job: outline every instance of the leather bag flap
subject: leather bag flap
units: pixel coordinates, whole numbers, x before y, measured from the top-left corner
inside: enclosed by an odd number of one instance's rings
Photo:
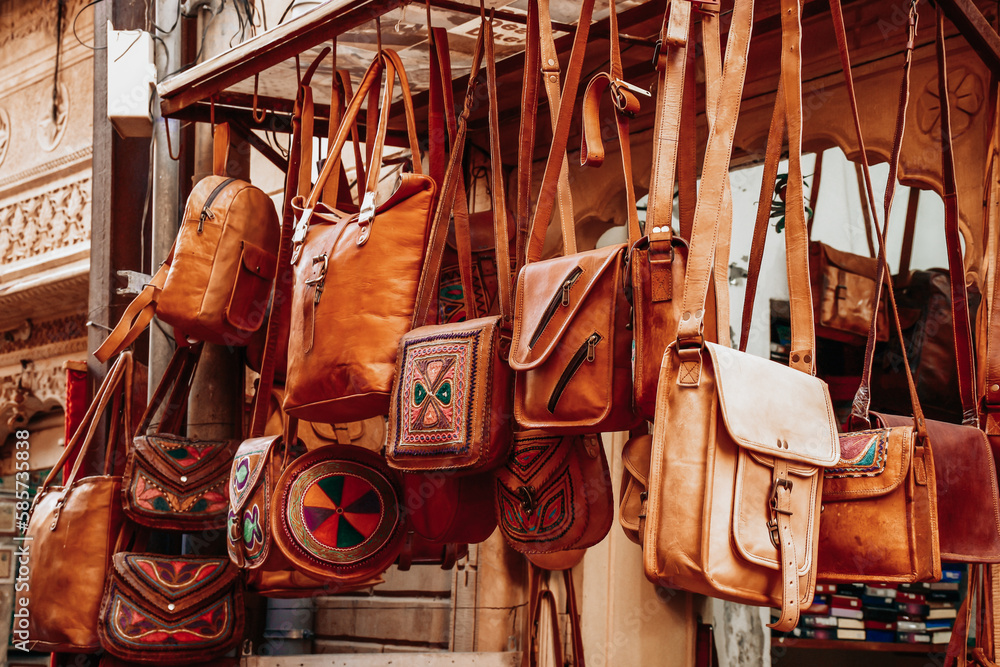
[[[157,616],[166,619],[179,619],[190,615],[191,611],[203,608],[229,593],[235,580],[239,575],[239,570],[225,558],[212,558],[188,556],[161,556],[149,554],[122,552],[114,555],[113,564],[116,574],[140,599],[155,608]]]
[[[195,489],[206,481],[216,479],[230,467],[232,454],[236,447],[236,441],[227,440],[213,441],[188,439],[180,436],[155,434],[151,435],[137,436],[133,442],[133,454],[159,475],[157,480],[178,490],[190,490]]]
[[[273,280],[276,271],[277,259],[275,255],[247,241],[242,241],[242,262],[245,269],[254,274],[268,281]]]
[[[515,371],[531,370],[544,363],[561,341],[563,333],[578,314],[585,309],[592,318],[597,308],[586,308],[588,297],[601,277],[610,271],[620,271],[627,245],[622,244],[532,263],[522,269],[518,280],[515,310],[515,324],[509,362]],[[614,303],[602,304],[602,311],[610,322],[614,317]]]
[[[652,435],[641,435],[632,438],[624,445],[622,453],[623,465],[628,474],[644,487],[647,486],[652,448]]]
[[[283,439],[281,435],[250,439],[243,442],[238,449],[233,459],[229,483],[229,494],[231,507],[237,513],[242,512],[257,486],[272,457],[272,453],[276,445]]]
[[[824,475],[823,498],[824,502],[867,499],[887,494],[894,490],[905,480],[911,465],[914,437],[912,426],[898,426],[842,434],[840,438],[841,448],[841,460],[833,467],[826,470]]]
[[[781,364],[713,343],[705,343],[712,357],[720,408],[729,434],[743,447],[758,453],[809,465],[825,467],[835,464],[840,459],[840,447],[837,435],[836,421],[826,383],[819,379]]]

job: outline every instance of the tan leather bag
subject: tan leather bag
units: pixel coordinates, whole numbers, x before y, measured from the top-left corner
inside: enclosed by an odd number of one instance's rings
[[[559,118],[528,240],[526,264],[518,276],[510,364],[515,372],[514,416],[521,427],[563,434],[582,434],[629,429],[638,422],[632,406],[632,341],[629,309],[625,289],[627,243],[540,261],[552,212],[558,173],[561,167],[568,131],[567,109],[560,107]],[[619,85],[620,71],[616,74],[599,76],[588,88],[587,95],[598,99],[613,83],[617,100],[616,117],[626,182],[629,239],[635,241],[639,236],[639,226],[632,183],[628,133],[628,116],[638,108],[638,100],[626,87]],[[584,1],[573,53],[583,52],[577,41],[586,39],[585,30],[594,2]],[[572,58],[562,99],[573,99],[580,73]],[[596,142],[582,154],[597,163],[603,156],[603,149]],[[575,247],[574,226],[563,223],[564,243]]]
[[[294,285],[292,298],[284,408],[288,414],[307,421],[335,423],[356,421],[388,413],[398,345],[402,335],[412,328],[418,285],[438,187],[421,169],[412,103],[407,78],[397,55],[388,49],[376,56],[346,112],[328,156],[338,156],[363,101],[384,72],[386,76],[383,99],[393,99],[395,76],[400,78],[414,172],[401,174],[398,186],[388,199],[376,205],[376,195],[381,163],[390,110],[388,103],[382,106],[370,164],[366,194],[359,213],[341,212],[318,199],[332,172],[335,160],[328,159],[310,196],[293,200],[298,216],[293,243]]]
[[[112,474],[113,459],[120,437],[128,438],[131,431],[132,375],[133,364],[131,352],[124,352],[113,364],[75,433],[35,496],[26,533],[28,575],[26,593],[28,599],[27,638],[20,634],[24,629],[15,622],[14,636],[26,640],[33,651],[93,653],[99,649],[98,620],[105,578],[124,524],[121,500],[121,477]],[[85,477],[81,474],[98,425],[110,406],[112,427],[107,441],[104,474]],[[53,481],[74,454],[75,462],[63,486],[53,486]]]
[[[468,233],[469,218],[454,207],[464,149],[467,119],[475,101],[475,82],[485,49],[492,162],[492,196],[495,238],[507,239],[507,223],[497,105],[492,22],[484,21],[475,52],[469,92],[456,135],[456,149],[451,155],[442,197],[436,215],[420,285],[414,321],[423,324],[402,336],[397,357],[396,381],[390,406],[386,455],[390,466],[405,471],[447,470],[465,473],[490,470],[502,462],[510,446],[511,425],[510,412],[512,377],[506,358],[512,323],[510,270],[503,270],[498,278],[500,289],[500,315],[476,317],[478,308],[471,295],[467,307],[473,318],[459,323],[427,324],[436,320],[434,297],[437,289],[449,218],[454,208],[456,227]],[[498,267],[509,267],[508,243],[498,242]],[[466,275],[471,264],[471,255],[460,263]]]
[[[177,238],[166,259],[149,283],[132,302],[108,337],[94,354],[99,360],[104,361],[129,346],[146,328],[154,315],[173,327],[177,338],[203,341],[230,346],[244,346],[264,322],[275,274],[280,229],[273,202],[268,195],[248,182],[225,176],[229,142],[229,124],[216,125],[214,174],[199,181],[189,196]]]
[[[797,624],[800,610],[812,603],[815,582],[822,468],[840,459],[835,418],[826,384],[811,375],[813,360],[812,311],[808,280],[805,217],[801,185],[801,118],[800,5],[794,0],[784,0],[781,9],[783,42],[781,66],[783,93],[778,99],[788,123],[790,181],[786,237],[792,320],[791,368],[703,340],[705,300],[713,272],[713,259],[745,71],[753,11],[753,0],[736,0],[729,34],[719,107],[706,151],[701,194],[697,205],[677,341],[668,346],[662,364],[653,437],[643,551],[644,571],[652,582],[746,604],[780,606],[782,615],[771,627],[787,632]]]
[[[937,580],[941,577],[935,468],[924,417],[906,358],[905,346],[901,346],[914,418],[898,418],[891,422],[878,416],[869,421],[871,367],[878,319],[872,312],[861,384],[855,397],[851,421],[866,430],[840,435],[842,460],[827,472],[823,492],[824,512],[820,529],[820,578],[825,581],[845,582]],[[870,202],[871,182],[854,90],[844,24],[839,0],[833,0],[832,13],[859,145],[864,179]],[[894,187],[907,106],[911,52],[905,56],[895,142],[890,162],[884,219],[888,218]],[[882,285],[887,283],[891,318],[898,331],[900,324],[893,287],[886,279],[885,238],[877,220],[873,221],[879,244],[878,269],[872,303],[881,301]],[[912,50],[916,15],[913,7],[907,48]]]

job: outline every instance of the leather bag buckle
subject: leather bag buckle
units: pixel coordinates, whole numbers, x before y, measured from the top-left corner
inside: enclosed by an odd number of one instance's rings
[[[522,508],[527,515],[533,513],[537,505],[537,500],[535,497],[535,489],[530,485],[523,485],[517,489],[517,495],[519,496]]]
[[[318,275],[303,282],[306,286],[315,286],[314,304],[318,304],[325,286],[325,278],[328,270],[329,262],[327,253],[322,254],[314,257],[312,261],[314,265],[322,262],[322,267]]]
[[[779,488],[782,487],[786,488],[790,494],[793,487],[793,482],[786,478],[780,478],[775,480],[772,486],[772,490],[770,500],[770,509],[775,513],[789,516],[794,515],[792,511],[779,508]]]

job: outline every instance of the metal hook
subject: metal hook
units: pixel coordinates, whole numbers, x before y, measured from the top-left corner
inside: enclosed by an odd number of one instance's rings
[[[215,131],[215,106],[214,95],[210,99],[210,120],[211,130],[214,137]]]
[[[253,107],[251,112],[252,118],[256,124],[262,124],[266,117],[266,110],[262,110],[258,118],[258,96],[259,74],[258,72],[254,77]]]
[[[398,19],[394,26],[394,32],[399,33],[401,32],[401,26],[405,19],[406,15],[406,11],[409,3],[405,1],[400,9],[400,14]]]
[[[180,156],[180,152],[175,156],[172,150],[172,144],[170,131],[169,124],[169,119],[165,118],[164,117],[166,141],[167,141],[168,156],[171,160],[175,161],[179,161]]]

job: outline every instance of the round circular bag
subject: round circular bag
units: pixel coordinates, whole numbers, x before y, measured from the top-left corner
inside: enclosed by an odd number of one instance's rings
[[[276,545],[297,569],[312,576],[348,582],[367,579],[382,573],[393,563],[400,551],[405,533],[405,518],[400,509],[402,489],[398,478],[380,456],[357,446],[333,445],[319,448],[296,459],[283,472],[277,482],[270,512],[271,531]]]

